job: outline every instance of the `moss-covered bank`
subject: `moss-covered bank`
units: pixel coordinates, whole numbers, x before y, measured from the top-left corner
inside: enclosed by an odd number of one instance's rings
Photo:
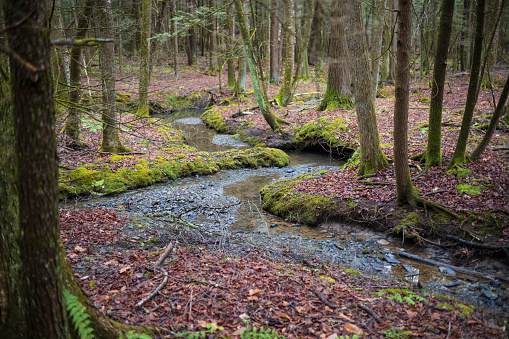
[[[167,157],[160,156],[154,159],[148,160],[141,156],[136,157],[131,155],[123,156],[115,155],[99,159],[94,163],[85,164],[73,169],[59,168],[59,198],[61,199],[71,196],[94,194],[118,193],[129,189],[149,186],[155,183],[192,175],[206,175],[215,173],[222,169],[230,169],[252,167],[268,167],[273,166],[282,167],[289,163],[289,156],[279,149],[265,148],[257,148],[241,150],[234,149],[224,152],[198,152],[195,148],[184,146],[165,149],[170,153],[174,152],[173,156]]]

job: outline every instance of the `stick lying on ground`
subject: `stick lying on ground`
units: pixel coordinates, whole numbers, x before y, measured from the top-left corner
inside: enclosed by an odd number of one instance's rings
[[[440,266],[449,268],[454,270],[454,271],[486,279],[490,279],[490,277],[506,282],[509,282],[509,279],[508,279],[494,275],[487,276],[487,274],[471,270],[464,268],[451,265],[439,262],[432,260],[421,258],[421,257],[404,252],[398,252],[399,256],[410,259],[422,262],[429,265],[438,267]]]
[[[168,256],[173,248],[173,247],[172,243],[170,243],[165,250],[158,260],[154,268],[154,272],[155,271],[159,270],[164,276],[164,278],[160,285],[149,295],[138,303],[136,306],[138,308],[140,307],[156,295],[164,286],[167,283],[168,279],[168,273],[164,268],[160,267]]]

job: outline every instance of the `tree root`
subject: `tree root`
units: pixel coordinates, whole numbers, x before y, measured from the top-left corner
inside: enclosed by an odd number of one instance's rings
[[[438,212],[443,212],[457,220],[460,220],[460,217],[455,213],[448,209],[444,206],[438,203],[430,201],[420,197],[416,197],[415,201],[416,203],[424,206],[425,207],[429,207],[435,211]]]

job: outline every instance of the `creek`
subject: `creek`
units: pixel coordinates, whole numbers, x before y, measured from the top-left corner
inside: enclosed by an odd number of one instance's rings
[[[419,283],[440,294],[449,294],[487,309],[509,312],[509,300],[508,285],[493,278],[490,274],[509,278],[507,266],[494,260],[471,259],[472,269],[486,274],[487,279],[481,279],[449,270],[444,267],[436,268],[400,257],[396,254],[401,251],[453,265],[452,253],[435,246],[420,247],[402,244],[401,240],[386,234],[374,231],[360,225],[329,222],[313,227],[286,221],[263,211],[259,192],[261,188],[275,181],[311,172],[336,169],[343,164],[343,160],[332,158],[328,153],[304,152],[288,152],[291,159],[289,166],[281,168],[257,168],[221,171],[213,175],[188,177],[106,198],[90,200],[75,207],[98,206],[113,207],[126,206],[133,212],[149,215],[170,211],[181,215],[186,221],[217,232],[264,234],[289,244],[306,242],[306,246],[320,248],[319,255],[327,258],[334,263],[374,275],[389,275],[413,283]],[[218,134],[205,126],[197,113],[190,112],[186,117],[171,121],[174,127],[184,132],[189,145],[208,152],[221,151],[233,148],[250,147],[231,136]]]

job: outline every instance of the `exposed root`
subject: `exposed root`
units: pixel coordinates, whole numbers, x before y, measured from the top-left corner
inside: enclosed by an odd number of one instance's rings
[[[441,204],[424,199],[425,198],[416,197],[415,200],[416,203],[425,207],[429,207],[435,211],[438,212],[443,212],[456,219],[456,220],[460,220],[460,217],[455,213],[448,209],[444,206]]]

